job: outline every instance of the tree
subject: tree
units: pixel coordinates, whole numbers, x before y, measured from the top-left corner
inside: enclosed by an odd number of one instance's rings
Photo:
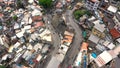
[[[45,8],[50,8],[52,5],[52,0],[39,0],[39,5],[41,5]]]
[[[7,68],[5,66],[1,65],[0,64],[0,68]]]
[[[84,16],[84,11],[82,10],[76,10],[74,13],[75,18],[78,20],[79,20],[79,19],[83,14]]]
[[[80,17],[86,14],[89,16],[91,16],[91,13],[88,11],[83,9],[81,10],[77,10],[73,13],[75,18],[75,19],[79,20]]]
[[[13,18],[16,22],[18,18],[17,15],[14,15]]]
[[[27,5],[28,4],[26,0],[16,0],[17,9],[21,8],[25,9],[25,5],[26,7]]]

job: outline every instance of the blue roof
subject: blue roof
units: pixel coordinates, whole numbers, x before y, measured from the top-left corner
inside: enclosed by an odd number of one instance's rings
[[[1,29],[4,27],[0,26],[0,30]]]
[[[91,56],[95,58],[97,58],[97,54],[95,53],[91,53]]]

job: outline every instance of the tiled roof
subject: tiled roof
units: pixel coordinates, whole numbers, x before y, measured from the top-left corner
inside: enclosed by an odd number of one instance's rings
[[[114,28],[110,30],[111,36],[112,34],[113,39],[119,38],[120,37],[120,33]]]

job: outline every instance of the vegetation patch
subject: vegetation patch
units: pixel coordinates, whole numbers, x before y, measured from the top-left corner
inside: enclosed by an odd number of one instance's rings
[[[73,16],[74,14],[75,19],[79,20],[80,17],[86,14],[89,16],[91,16],[91,13],[88,11],[84,9],[80,10],[78,10],[74,11]]]
[[[39,0],[39,5],[41,5],[45,8],[50,8],[52,5],[52,0]]]

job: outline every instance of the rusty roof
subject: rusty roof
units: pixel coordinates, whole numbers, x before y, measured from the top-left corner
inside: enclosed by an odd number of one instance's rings
[[[120,33],[114,28],[113,28],[109,30],[111,31],[110,32],[114,40],[115,39],[120,37]]]

